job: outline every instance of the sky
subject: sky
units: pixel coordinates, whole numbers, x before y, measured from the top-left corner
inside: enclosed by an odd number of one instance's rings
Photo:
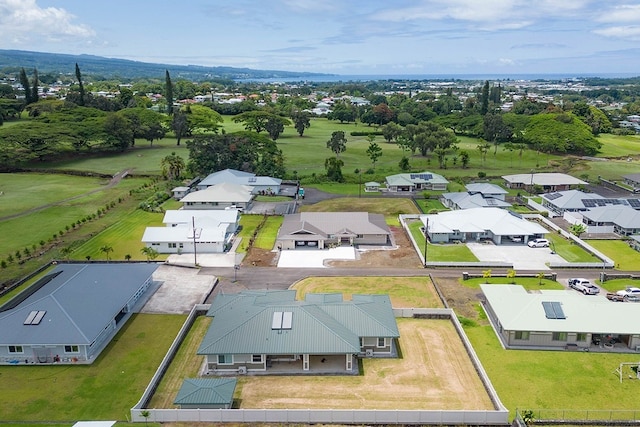
[[[521,74],[622,75],[640,75],[640,0],[248,0],[0,0],[0,48],[71,54],[86,54],[166,64],[245,67],[254,69],[317,72],[347,75],[488,74],[514,75]]]

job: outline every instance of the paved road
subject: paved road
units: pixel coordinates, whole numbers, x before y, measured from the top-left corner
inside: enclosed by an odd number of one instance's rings
[[[440,268],[436,269],[378,268],[288,268],[262,267],[243,267],[235,271],[230,267],[222,267],[218,268],[202,268],[199,274],[217,276],[220,281],[209,298],[208,303],[219,292],[233,293],[245,290],[267,289],[274,290],[287,288],[298,281],[308,277],[373,276],[424,276],[431,275],[435,278],[439,277],[460,278],[463,271],[480,273],[481,269]],[[568,278],[575,277],[599,278],[602,269],[563,269],[556,270],[558,281],[564,283]],[[518,274],[522,275],[539,273],[539,271],[525,271],[518,270]],[[493,275],[504,275],[506,270],[493,269]],[[624,272],[634,274],[640,274],[640,272]]]

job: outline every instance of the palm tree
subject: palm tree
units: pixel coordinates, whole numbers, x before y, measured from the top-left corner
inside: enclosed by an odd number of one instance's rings
[[[130,254],[126,254],[124,257],[124,258],[126,261],[130,261],[132,257]]]
[[[147,261],[152,260],[153,260],[158,257],[159,253],[154,249],[150,247],[145,247],[140,250],[142,254],[143,254],[147,257]]]
[[[105,245],[101,247],[100,250],[102,252],[106,255],[108,262],[110,259],[109,254],[114,250],[112,246],[108,245]]]
[[[170,180],[174,180],[179,178],[182,171],[185,167],[185,163],[183,158],[172,151],[171,155],[165,156],[161,161],[162,172],[165,177]]]

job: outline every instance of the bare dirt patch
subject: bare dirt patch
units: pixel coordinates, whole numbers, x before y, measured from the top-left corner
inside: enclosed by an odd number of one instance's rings
[[[275,267],[277,263],[277,253],[268,250],[252,247],[245,256],[242,262],[242,266],[252,266],[267,267],[271,266]]]
[[[478,308],[480,299],[482,299],[482,292],[478,289],[469,288],[459,283],[458,278],[438,277],[434,277],[435,282],[443,296],[449,307],[453,309],[458,316],[462,316],[469,319],[480,320]]]
[[[383,267],[406,268],[421,268],[422,266],[419,258],[416,253],[403,228],[398,226],[391,226],[390,229],[395,243],[393,247],[384,247],[380,249],[367,249],[366,245],[358,249],[359,259],[346,261],[337,260],[328,262],[327,265],[331,267]]]
[[[403,357],[396,359],[363,359],[363,376],[261,376],[240,378],[235,398],[240,402],[240,408],[291,408],[374,409],[395,409],[492,410],[493,406],[451,322],[446,320],[397,319],[401,337],[399,341]]]

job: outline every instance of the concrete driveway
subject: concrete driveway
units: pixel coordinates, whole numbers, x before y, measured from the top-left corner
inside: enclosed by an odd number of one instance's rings
[[[513,264],[515,270],[549,270],[547,263],[553,262],[558,263],[566,262],[562,257],[552,252],[550,248],[531,248],[525,245],[513,245],[507,244],[499,245],[479,243],[467,243],[467,246],[480,261],[508,262]]]
[[[308,249],[286,250],[282,250],[279,255],[277,267],[290,268],[325,268],[324,262],[327,260],[352,260],[356,259],[356,251],[354,247],[340,247],[328,249]]]
[[[200,269],[166,265],[160,265],[153,275],[153,280],[157,282],[162,282],[159,287],[143,307],[141,313],[159,313],[182,314],[188,313],[196,304],[204,303],[207,297],[211,292],[215,284],[216,278],[212,275],[201,274]]]

